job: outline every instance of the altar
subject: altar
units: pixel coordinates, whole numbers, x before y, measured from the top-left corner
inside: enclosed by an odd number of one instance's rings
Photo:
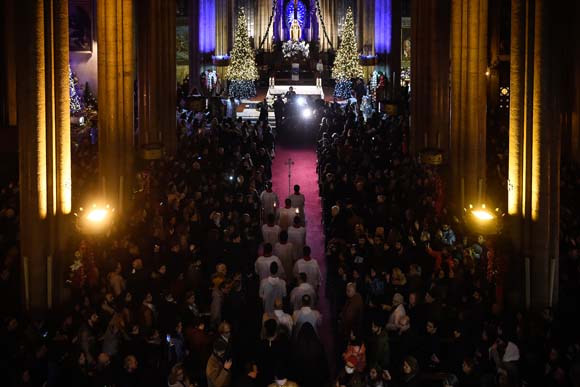
[[[268,103],[272,103],[278,95],[284,96],[291,86],[295,92],[297,96],[306,96],[319,98],[324,100],[324,92],[321,84],[319,85],[281,85],[271,84],[269,88],[266,96]]]

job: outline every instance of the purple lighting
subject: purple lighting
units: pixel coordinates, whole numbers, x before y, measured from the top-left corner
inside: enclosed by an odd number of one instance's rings
[[[213,53],[216,47],[215,26],[216,17],[215,0],[199,0],[199,49],[201,53]],[[224,54],[223,52],[218,54]]]
[[[375,0],[375,52],[378,54],[387,54],[391,52],[392,28],[392,0]]]

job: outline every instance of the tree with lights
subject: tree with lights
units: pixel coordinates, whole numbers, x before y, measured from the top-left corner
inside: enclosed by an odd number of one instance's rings
[[[70,65],[69,67],[69,82],[70,104],[70,109],[73,114],[80,112],[82,110],[82,106],[80,97],[77,91],[77,87],[78,81],[72,72]]]
[[[357,41],[355,33],[353,13],[349,6],[345,19],[345,24],[340,45],[336,55],[332,72],[332,76],[336,83],[334,95],[340,98],[349,98],[351,94],[352,84],[352,78],[363,78],[363,69],[359,62],[359,57],[357,51]]]
[[[235,98],[245,99],[256,95],[256,90],[254,82],[258,77],[258,72],[255,60],[255,55],[250,43],[246,16],[243,8],[240,8],[235,35],[234,45],[230,57],[230,63],[226,71],[225,78],[231,81],[229,89],[229,95]]]

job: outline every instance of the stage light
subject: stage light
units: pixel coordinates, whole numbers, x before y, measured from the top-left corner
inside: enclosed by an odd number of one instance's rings
[[[312,110],[310,108],[306,108],[302,110],[302,117],[305,119],[310,119],[312,115]]]
[[[304,99],[306,98],[301,96],[299,97],[298,97],[296,101],[299,106],[305,106],[307,103],[306,99]]]
[[[93,209],[86,215],[86,219],[89,221],[94,222],[102,222],[107,216],[108,215],[108,211],[104,209]]]
[[[477,219],[484,221],[490,220],[494,219],[494,215],[488,211],[482,210],[475,210],[471,212]]]
[[[502,219],[504,215],[499,208],[495,208],[495,211],[488,209],[484,203],[479,206],[475,206],[470,203],[468,207],[464,209],[465,213],[465,221],[467,226],[472,232],[483,235],[494,235],[501,232],[502,224]]]
[[[82,233],[93,234],[99,233],[107,229],[111,225],[113,216],[114,210],[110,205],[101,205],[93,204],[89,209],[79,208],[78,212],[74,214],[77,218],[77,227]]]

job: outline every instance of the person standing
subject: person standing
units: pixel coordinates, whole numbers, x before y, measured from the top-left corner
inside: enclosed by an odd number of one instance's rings
[[[322,316],[320,312],[316,310],[311,308],[311,299],[309,295],[304,295],[302,298],[302,306],[299,310],[295,310],[293,314],[294,326],[293,330],[295,337],[299,337],[298,336],[303,325],[309,322],[317,333],[318,326],[320,328],[322,321]]]
[[[269,214],[267,219],[267,223],[262,226],[262,237],[264,244],[269,244],[273,246],[278,242],[279,234],[281,230],[280,226],[275,224],[275,214]]]
[[[275,116],[276,122],[276,127],[280,127],[282,123],[284,112],[285,105],[281,95],[278,95],[273,105],[274,109]]]
[[[290,303],[293,307],[294,310],[299,310],[302,305],[302,299],[304,295],[308,295],[311,299],[313,305],[316,305],[316,301],[317,297],[315,290],[309,282],[308,284],[308,278],[306,273],[300,272],[297,277],[298,281],[298,286],[291,290],[290,299]]]
[[[288,235],[287,231],[280,231],[279,238],[279,242],[274,245],[273,251],[273,255],[277,256],[280,260],[282,262],[282,266],[286,275],[286,279],[289,283],[294,280],[293,275],[293,270],[295,257],[294,252],[293,244],[288,242]]]
[[[274,312],[275,299],[286,297],[286,282],[278,277],[278,265],[276,261],[272,261],[270,265],[270,275],[266,278],[262,280],[260,284],[259,295],[263,302],[264,312],[269,314]]]
[[[303,249],[305,245],[306,239],[306,230],[304,226],[302,226],[302,222],[299,216],[296,216],[294,219],[293,226],[288,229],[288,241],[292,244],[294,249],[294,253],[296,257],[300,256],[303,252]]]
[[[255,272],[259,277],[260,281],[266,278],[270,275],[270,268],[272,262],[276,262],[279,276],[282,277],[285,275],[284,270],[279,258],[276,256],[272,255],[272,244],[266,243],[263,249],[263,255],[259,257],[255,262],[254,266]]]
[[[263,101],[260,105],[260,112],[258,121],[261,122],[267,122],[268,120],[268,104],[266,99],[265,97]]]
[[[305,273],[307,278],[308,283],[318,292],[321,282],[321,275],[319,266],[317,261],[310,256],[311,252],[311,248],[308,246],[304,246],[303,251],[303,257],[295,262],[293,273],[296,278],[301,273]]]
[[[226,353],[227,345],[223,340],[217,339],[214,344],[213,354],[209,358],[206,369],[206,375],[208,383],[208,387],[229,387],[231,383],[231,374],[230,370],[232,365],[232,360],[223,358]]]
[[[298,214],[301,218],[302,221],[304,225],[306,224],[306,220],[304,208],[305,206],[305,197],[300,191],[300,185],[294,185],[294,193],[288,197],[291,201],[291,207],[299,209],[298,210]]]
[[[340,319],[342,338],[347,339],[352,331],[356,332],[360,332],[362,327],[364,303],[362,297],[356,290],[356,284],[353,282],[349,282],[346,287],[346,293],[347,299],[343,307],[339,317]]]
[[[272,183],[267,181],[266,185],[266,189],[260,194],[260,200],[262,207],[262,219],[268,219],[269,214],[273,214],[275,218],[277,213],[277,208],[279,205],[279,201],[277,193],[272,190]]]
[[[280,209],[279,213],[278,224],[281,230],[287,230],[292,224],[293,220],[295,216],[299,215],[300,210],[292,206],[291,198],[287,198],[285,201],[285,206]]]

